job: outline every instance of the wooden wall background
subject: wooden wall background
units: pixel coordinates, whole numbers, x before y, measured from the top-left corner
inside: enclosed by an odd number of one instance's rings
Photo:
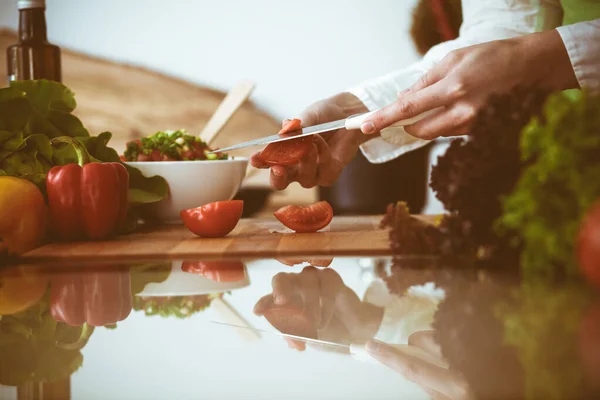
[[[190,134],[198,134],[210,118],[224,97],[226,93],[138,67],[112,62],[61,47],[62,55],[63,81],[75,94],[77,105],[75,112],[92,135],[105,131],[113,132],[111,146],[123,152],[126,141],[161,130],[187,129]],[[280,122],[254,105],[251,101],[247,101],[226,125],[215,141],[216,146],[223,147],[270,134],[280,129]],[[18,41],[16,31],[0,28],[0,87],[7,86],[6,63],[6,48]],[[303,190],[299,185],[294,184],[287,190],[275,197],[282,203],[308,203],[316,198],[316,190]],[[244,186],[268,186],[268,170],[262,170],[246,180]],[[240,156],[249,156],[257,148],[247,148],[234,153]]]

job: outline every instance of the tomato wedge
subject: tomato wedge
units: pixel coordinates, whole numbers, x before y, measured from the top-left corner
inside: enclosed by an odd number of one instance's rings
[[[286,259],[276,258],[276,260],[285,265],[294,267],[292,266],[300,265],[306,263],[310,264],[311,266],[318,267],[327,268],[333,261],[333,259],[305,259],[307,260],[299,259]]]
[[[333,210],[330,204],[326,201],[321,201],[305,207],[293,205],[282,207],[274,213],[275,217],[283,224],[296,232],[301,233],[315,232],[320,230],[329,225],[333,218]]]
[[[312,138],[303,137],[301,138],[288,140],[283,142],[270,143],[259,155],[260,159],[266,164],[273,166],[279,165],[284,166],[295,165],[301,160],[309,154],[313,147]]]
[[[280,135],[281,135],[299,130],[301,130],[302,127],[301,120],[297,119],[293,119],[286,122],[278,133]]]
[[[182,270],[187,273],[198,274],[217,282],[237,282],[245,279],[245,265],[240,261],[184,261],[182,264]]]
[[[231,200],[229,201],[222,201],[211,203],[195,208],[181,211],[180,214],[182,220],[187,229],[198,236],[210,238],[224,237],[234,229],[241,217],[243,209],[243,200]]]

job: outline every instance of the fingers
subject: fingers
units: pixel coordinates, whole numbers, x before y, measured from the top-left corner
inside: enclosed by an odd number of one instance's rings
[[[429,331],[421,331],[415,332],[409,336],[408,340],[408,344],[421,349],[427,353],[435,357],[442,359],[443,357],[441,352],[441,348],[435,339],[434,333],[433,329]]]
[[[268,294],[270,295],[266,295],[259,299],[255,305],[253,310],[254,314],[261,316],[263,315],[265,311],[272,307],[273,303],[273,294]]]
[[[440,63],[428,71],[419,78],[415,84],[404,92],[416,92],[432,85],[443,79],[447,72],[447,67],[442,63]]]
[[[462,92],[455,88],[451,88],[449,84],[443,80],[416,92],[412,91],[407,94],[393,103],[383,108],[368,118],[361,126],[361,131],[365,134],[372,134],[390,126],[399,121],[415,117],[427,111],[440,107],[448,105],[457,98]]]
[[[251,156],[250,161],[251,164],[254,168],[265,169],[269,168],[270,166],[264,162],[260,156],[260,152],[256,152],[258,153],[255,153]]]
[[[290,303],[294,300],[296,287],[295,280],[296,274],[278,273],[272,279],[273,296],[273,300],[276,305],[282,305]]]
[[[333,317],[335,310],[336,292],[337,294],[338,288],[343,284],[339,275],[333,270],[328,269],[320,271],[319,278],[320,278],[319,283],[321,290],[321,318],[320,322],[317,326],[318,330],[326,329],[329,325]]]
[[[298,276],[298,285],[304,304],[304,309],[311,318],[316,327],[321,323],[321,313],[320,292],[318,270],[313,267],[306,267]]]
[[[318,160],[316,181],[319,186],[329,186],[333,185],[341,173],[343,168],[343,166],[339,160],[335,159],[329,146],[321,136],[315,135],[314,143],[317,147],[319,156]]]
[[[306,188],[310,188],[314,187],[317,183],[317,170],[319,154],[317,146],[313,144],[313,149],[305,159],[301,160],[298,166],[298,171],[296,180],[302,187]]]
[[[277,190],[283,190],[289,186],[296,178],[298,173],[298,166],[285,167],[287,166],[272,166],[270,174],[270,182],[271,186]]]
[[[467,398],[468,389],[463,382],[458,380],[449,370],[427,362],[419,357],[411,355],[407,353],[375,340],[369,340],[365,346],[370,355],[402,375],[407,379],[415,382],[429,392],[439,392],[452,399],[462,399]]]
[[[302,341],[289,338],[285,337],[284,340],[288,343],[288,347],[292,349],[295,349],[299,351],[305,351],[306,347],[306,343]]]
[[[426,118],[411,125],[405,127],[405,131],[412,136],[427,140],[431,140],[441,136],[460,136],[466,134],[469,128],[476,116],[477,110],[472,104],[463,104],[459,103],[448,109],[441,110],[433,115]]]

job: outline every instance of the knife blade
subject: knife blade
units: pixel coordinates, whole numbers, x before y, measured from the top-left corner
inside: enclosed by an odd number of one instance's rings
[[[315,344],[322,345],[344,349],[350,351],[350,346],[338,343],[309,338],[294,335],[290,334],[286,334],[278,331],[269,331],[261,329],[245,326],[237,325],[229,323],[217,321],[210,321],[213,323],[220,325],[237,328],[241,329],[254,331],[256,333],[261,334],[259,333],[275,335],[294,340],[302,341],[302,342]]]
[[[339,350],[343,350],[358,361],[379,364],[381,363],[371,356],[366,349],[364,344],[352,344],[348,345],[332,342],[309,338],[284,333],[277,331],[269,331],[247,326],[242,326],[213,320],[211,322],[219,325],[253,331],[257,334],[263,333],[264,334],[273,335],[313,344],[335,348]],[[447,362],[431,355],[420,348],[406,344],[394,344],[386,343],[386,345],[393,348],[407,357],[414,357],[419,358],[424,361],[442,368],[448,368],[449,366]]]
[[[369,112],[355,115],[339,120],[304,128],[297,134],[283,136],[278,134],[272,135],[257,139],[222,148],[209,152],[208,154],[227,152],[248,147],[265,145],[304,137],[340,129],[353,130],[359,129],[364,121],[379,110]],[[438,111],[440,109],[434,109],[421,114],[412,118],[399,121],[389,127],[394,127],[410,125]]]

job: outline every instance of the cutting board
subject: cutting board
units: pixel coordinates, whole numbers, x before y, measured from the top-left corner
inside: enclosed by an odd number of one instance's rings
[[[32,251],[23,256],[25,263],[36,263],[40,262],[62,264],[93,263],[165,260],[190,260],[202,258],[266,258],[292,256],[351,256],[368,255],[372,256],[391,255],[387,230],[378,228],[382,216],[367,216],[345,217],[341,216],[335,218],[323,232],[297,234],[290,231],[272,217],[260,219],[242,219],[232,233],[224,238],[212,239],[196,237],[182,225],[171,225],[152,228],[105,241],[49,244]],[[416,216],[427,222],[432,222],[435,216]]]
[[[83,262],[120,262],[150,260],[209,258],[265,258],[285,256],[352,255],[384,255],[391,254],[388,242],[388,232],[378,227],[381,216],[358,216],[356,217],[336,217],[327,229],[321,232],[299,234],[291,232],[273,218],[241,220],[236,229],[225,238],[211,239],[196,237],[184,227],[179,225],[163,226],[105,241],[50,244],[23,255],[26,262],[78,263]]]

